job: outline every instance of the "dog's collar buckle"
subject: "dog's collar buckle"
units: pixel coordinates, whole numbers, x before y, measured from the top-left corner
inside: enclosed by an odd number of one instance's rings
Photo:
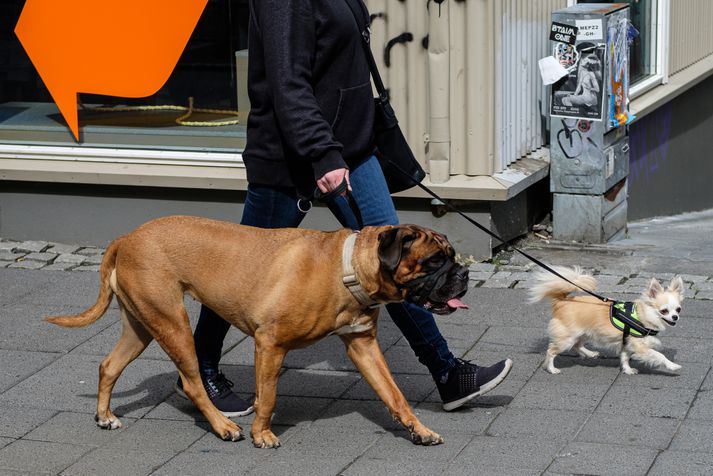
[[[353,251],[358,233],[352,233],[345,241],[343,246],[342,263],[342,280],[344,285],[361,305],[365,307],[372,308],[378,307],[380,304],[372,299],[366,292],[361,285],[355,270],[352,264]]]

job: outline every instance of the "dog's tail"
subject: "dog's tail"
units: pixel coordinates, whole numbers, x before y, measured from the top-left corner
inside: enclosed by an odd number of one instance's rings
[[[113,291],[110,284],[111,274],[115,267],[117,250],[120,238],[112,242],[106,250],[100,266],[100,288],[98,298],[94,305],[80,314],[56,316],[47,317],[45,320],[51,323],[64,327],[83,327],[91,324],[98,320],[107,310],[111,302],[113,295]]]
[[[540,301],[546,297],[555,300],[559,300],[564,298],[569,294],[578,290],[579,288],[551,273],[544,271],[538,271],[535,276],[535,280],[536,284],[529,290],[530,297],[529,301],[532,303]],[[570,268],[558,266],[553,266],[554,269],[563,276],[579,286],[590,291],[595,291],[597,283],[594,277],[583,272],[581,268],[577,267]]]

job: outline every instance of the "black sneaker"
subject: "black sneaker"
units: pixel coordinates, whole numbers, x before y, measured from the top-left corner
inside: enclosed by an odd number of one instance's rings
[[[504,380],[512,368],[512,360],[506,359],[488,367],[481,367],[461,359],[456,359],[456,366],[451,370],[445,383],[437,382],[437,387],[443,403],[443,410],[448,411],[456,409],[476,397],[484,394],[494,388]]]
[[[253,406],[246,402],[230,389],[234,386],[233,382],[226,378],[221,371],[214,376],[206,377],[201,375],[204,387],[211,401],[222,414],[227,417],[235,417],[248,415],[253,412]],[[188,398],[183,389],[180,375],[175,386],[177,393],[184,398]]]

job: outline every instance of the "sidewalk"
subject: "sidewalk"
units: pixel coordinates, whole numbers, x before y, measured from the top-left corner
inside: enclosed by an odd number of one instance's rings
[[[527,241],[528,250],[551,264],[582,265],[598,274],[601,293],[617,298],[635,298],[652,276],[668,279],[675,273],[683,274],[688,290],[680,324],[660,335],[665,355],[684,366],[679,376],[643,370],[638,376],[620,375],[616,356],[587,361],[571,356],[557,358],[563,374],[553,376],[540,369],[544,356],[549,308],[548,304],[527,305],[526,293],[532,265],[518,255],[499,257],[498,265],[472,265],[472,288],[464,299],[471,308],[437,320],[455,355],[487,365],[508,356],[515,361],[511,375],[496,389],[460,411],[442,412],[434,383],[386,314],[380,321],[379,340],[397,382],[423,423],[444,436],[445,444],[435,447],[414,447],[346,357],[340,340],[330,337],[312,347],[289,353],[280,381],[274,426],[283,446],[276,450],[257,450],[246,440],[234,444],[217,439],[196,411],[173,391],[176,369],[155,343],[127,368],[114,389],[112,407],[125,425],[121,430],[103,431],[94,425],[98,364],[118,339],[120,325],[115,303],[100,321],[84,329],[62,329],[41,321],[47,315],[80,311],[92,304],[96,298],[100,249],[36,242],[0,242],[0,474],[107,474],[187,474],[393,475],[430,474],[532,475],[549,474],[675,475],[713,474],[713,378],[710,374],[713,348],[713,257],[713,211],[631,224],[629,238],[607,246],[583,246]],[[247,399],[253,396],[253,341],[232,328],[226,341],[223,370]],[[249,433],[252,416],[235,419]],[[197,316],[197,303],[187,300],[190,316]]]

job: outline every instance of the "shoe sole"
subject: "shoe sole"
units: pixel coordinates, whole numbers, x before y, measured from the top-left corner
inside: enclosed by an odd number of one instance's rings
[[[504,368],[499,375],[483,386],[476,392],[460,399],[447,403],[442,404],[445,411],[451,411],[456,409],[473,399],[490,391],[500,384],[508,375],[512,367],[513,363],[511,359],[507,359]]]
[[[235,417],[246,416],[254,412],[254,407],[250,405],[246,410],[237,412],[229,412],[219,411],[225,416],[229,418]],[[175,384],[174,383],[174,388],[179,396],[185,399],[190,400],[185,393],[182,388]]]

